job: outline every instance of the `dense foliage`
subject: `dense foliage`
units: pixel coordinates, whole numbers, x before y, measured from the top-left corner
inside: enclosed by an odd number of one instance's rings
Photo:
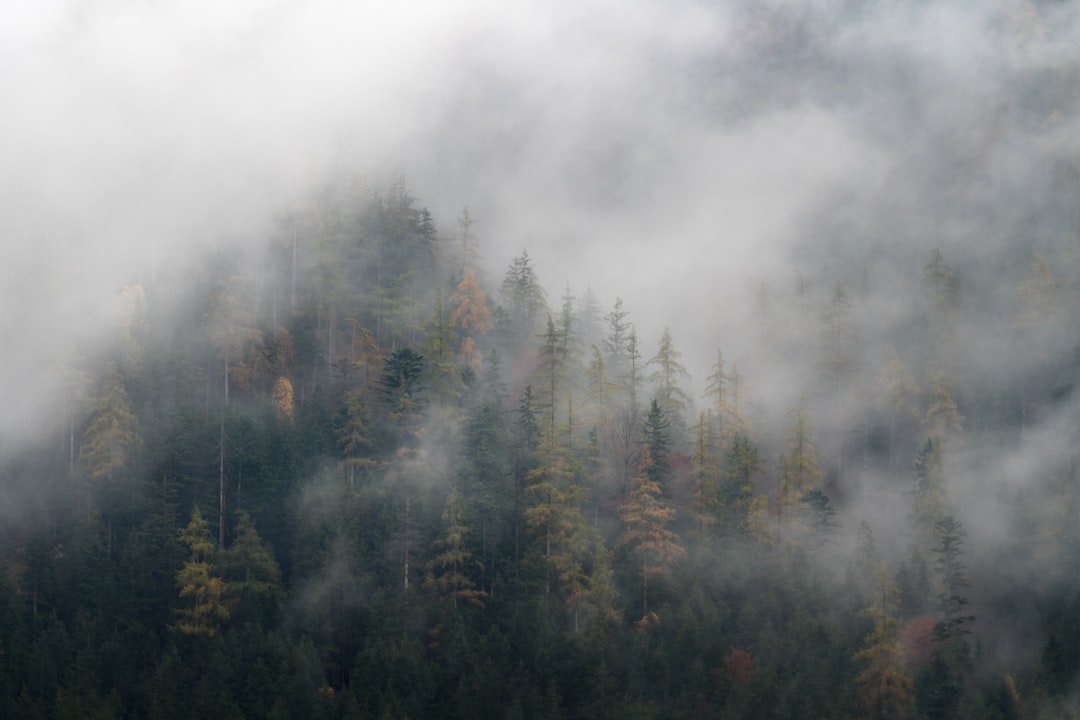
[[[47,434],[2,468],[3,492],[21,508],[0,530],[0,715],[15,718],[629,718],[1020,718],[1077,716],[1080,627],[1074,448],[1063,448],[1054,474],[1031,478],[1026,493],[989,499],[1009,540],[985,552],[970,546],[971,500],[951,479],[981,468],[973,432],[1019,450],[1032,423],[1068,399],[1080,335],[1061,319],[1078,287],[1072,266],[1035,258],[1031,277],[1015,290],[1011,328],[1043,356],[1041,375],[990,390],[964,378],[964,277],[941,252],[913,260],[925,270],[906,284],[921,319],[891,356],[868,351],[859,324],[868,320],[842,279],[821,299],[800,288],[791,308],[772,305],[753,320],[763,351],[803,359],[789,414],[772,417],[753,408],[756,359],[717,355],[698,399],[670,330],[655,340],[640,338],[621,299],[606,314],[593,295],[547,294],[526,251],[493,283],[480,270],[468,213],[445,237],[402,182],[380,195],[341,180],[320,189],[284,216],[265,256],[220,250],[197,268],[164,270],[119,292],[114,337],[104,348],[72,348],[65,400]],[[861,517],[856,490],[873,480],[894,503],[886,544]],[[1019,556],[1039,570],[1038,584],[991,573]],[[798,316],[799,333],[777,331],[776,315]]]

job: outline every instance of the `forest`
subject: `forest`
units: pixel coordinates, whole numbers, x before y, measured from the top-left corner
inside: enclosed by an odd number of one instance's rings
[[[0,10],[0,616],[0,720],[363,719],[1051,720],[1080,717],[1080,146],[1080,3],[1076,0],[643,0],[161,1],[49,0]]]
[[[941,249],[911,259],[899,282],[915,311],[896,348],[872,352],[875,318],[849,277],[814,283],[800,274],[746,302],[756,355],[730,356],[719,336],[707,378],[691,378],[672,332],[641,338],[630,305],[583,290],[546,288],[525,248],[497,276],[484,271],[472,215],[437,222],[402,179],[381,191],[348,172],[311,190],[282,212],[261,252],[221,244],[187,265],[143,269],[116,291],[108,339],[71,348],[49,430],[5,460],[0,489],[22,509],[0,526],[0,715],[13,718],[1076,718],[1080,641],[1080,541],[1073,386],[1080,364],[1080,334],[1069,314],[1080,288],[1078,238],[1028,257],[1019,282],[1002,290],[1006,331],[1034,357],[1034,371],[1010,384],[988,387],[966,369],[978,352],[963,321],[983,289]],[[1022,485],[963,484],[1024,453],[1042,456]],[[767,367],[778,356],[793,365],[783,411],[769,412]],[[1005,537],[988,541],[987,522]],[[1056,416],[1061,435],[1044,434]]]

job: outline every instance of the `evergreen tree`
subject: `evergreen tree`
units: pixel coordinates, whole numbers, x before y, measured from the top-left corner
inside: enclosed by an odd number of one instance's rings
[[[522,347],[527,339],[536,334],[547,310],[546,294],[540,285],[526,250],[513,259],[500,288],[500,300],[504,311],[501,332],[509,341],[511,348],[516,349]]]
[[[765,499],[755,494],[757,476],[761,470],[762,463],[756,446],[742,433],[735,435],[726,459],[726,480],[721,486],[721,532],[726,535],[762,539],[765,535]]]
[[[281,581],[281,572],[271,550],[257,533],[253,519],[244,511],[238,511],[233,544],[222,554],[218,570],[227,589],[229,613],[229,619],[235,622],[253,620],[271,628],[278,619],[281,605],[285,597]],[[184,540],[189,543],[194,536],[190,534]]]
[[[650,408],[643,426],[643,439],[645,447],[651,458],[648,468],[650,479],[663,489],[669,480],[671,472],[669,461],[669,456],[671,449],[670,421],[661,407],[658,399],[653,399],[650,404]]]
[[[801,398],[795,410],[792,425],[786,440],[787,452],[780,460],[780,483],[776,506],[779,533],[783,535],[787,527],[799,521],[799,515],[796,511],[796,507],[812,490],[819,490],[824,473],[820,465],[817,448],[814,442],[805,407],[805,398]]]
[[[890,467],[895,468],[899,447],[903,439],[911,434],[917,422],[919,390],[898,353],[894,352],[889,361],[877,376],[877,383],[881,390],[881,397],[887,414]]]
[[[944,372],[939,372],[935,377],[929,393],[928,405],[924,420],[924,425],[929,435],[938,439],[938,441],[954,445],[958,444],[962,438],[964,417],[959,413],[951,384]]]
[[[940,617],[937,633],[944,640],[961,637],[969,632],[963,625],[974,620],[974,616],[965,614],[965,609],[969,602],[962,593],[970,586],[965,574],[966,566],[960,559],[966,534],[962,523],[949,514],[934,524],[939,543],[933,550],[937,557],[934,563],[941,589],[938,598]]]
[[[913,525],[924,546],[928,546],[936,525],[940,519],[946,515],[947,504],[944,486],[945,476],[940,442],[933,438],[928,438],[919,453],[913,467],[913,483],[911,492],[913,499],[913,511],[912,515]]]
[[[669,329],[665,327],[656,355],[647,363],[656,369],[646,379],[656,387],[656,399],[662,411],[672,424],[673,434],[677,441],[683,437],[686,425],[685,416],[691,404],[691,398],[680,385],[680,380],[688,380],[690,375],[680,361],[683,354],[675,350]]]

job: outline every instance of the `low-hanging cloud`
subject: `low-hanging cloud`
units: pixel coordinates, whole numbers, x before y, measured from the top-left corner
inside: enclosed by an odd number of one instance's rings
[[[1077,15],[1074,3],[972,3],[724,2],[465,2],[347,3],[336,0],[212,3],[55,2],[8,9],[0,30],[0,130],[0,229],[4,234],[4,294],[7,355],[2,364],[12,411],[0,413],[0,436],[26,436],[45,419],[62,379],[65,347],[72,341],[91,342],[109,331],[117,288],[214,243],[234,240],[257,245],[282,207],[336,165],[354,168],[382,187],[403,175],[449,237],[460,209],[468,205],[493,277],[523,248],[529,248],[547,288],[594,286],[606,307],[621,294],[650,354],[663,325],[670,324],[698,386],[719,344],[748,356],[756,339],[751,300],[762,287],[782,302],[803,273],[821,300],[834,282],[867,279],[859,303],[903,324],[912,300],[889,295],[896,270],[917,274],[928,249],[941,246],[960,262],[995,249],[1022,255],[1015,232],[1043,208],[1034,237],[1055,240],[1072,221],[1060,180],[1075,171],[1077,154]],[[802,389],[773,389],[769,406],[779,413]],[[862,334],[868,344],[885,343],[891,326]],[[782,360],[765,358],[760,375],[772,364],[787,378]]]

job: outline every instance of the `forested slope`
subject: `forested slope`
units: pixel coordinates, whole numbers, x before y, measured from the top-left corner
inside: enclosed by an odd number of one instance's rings
[[[814,289],[804,276],[779,280],[786,290],[746,302],[754,338],[705,338],[717,348],[707,377],[691,379],[672,333],[639,337],[631,306],[584,289],[545,287],[524,250],[499,278],[484,274],[470,216],[436,221],[401,182],[379,194],[349,176],[320,186],[283,213],[266,252],[243,252],[227,244],[191,264],[148,270],[117,292],[112,336],[100,345],[70,348],[63,402],[50,410],[51,427],[1,468],[7,518],[0,528],[0,715],[13,718],[452,717],[1022,718],[1075,716],[1080,627],[1074,397],[1079,335],[1070,313],[1080,281],[1074,248],[1030,256],[999,323],[1038,360],[1009,386],[989,387],[967,368],[984,349],[964,332],[965,300],[984,291],[941,251],[912,258],[897,281],[917,311],[886,354],[880,339],[896,329],[859,302],[858,278],[835,277]],[[785,411],[773,413],[776,358],[785,358]],[[1020,484],[969,481],[997,473],[1026,475]],[[753,357],[728,356],[728,343],[758,348]]]

